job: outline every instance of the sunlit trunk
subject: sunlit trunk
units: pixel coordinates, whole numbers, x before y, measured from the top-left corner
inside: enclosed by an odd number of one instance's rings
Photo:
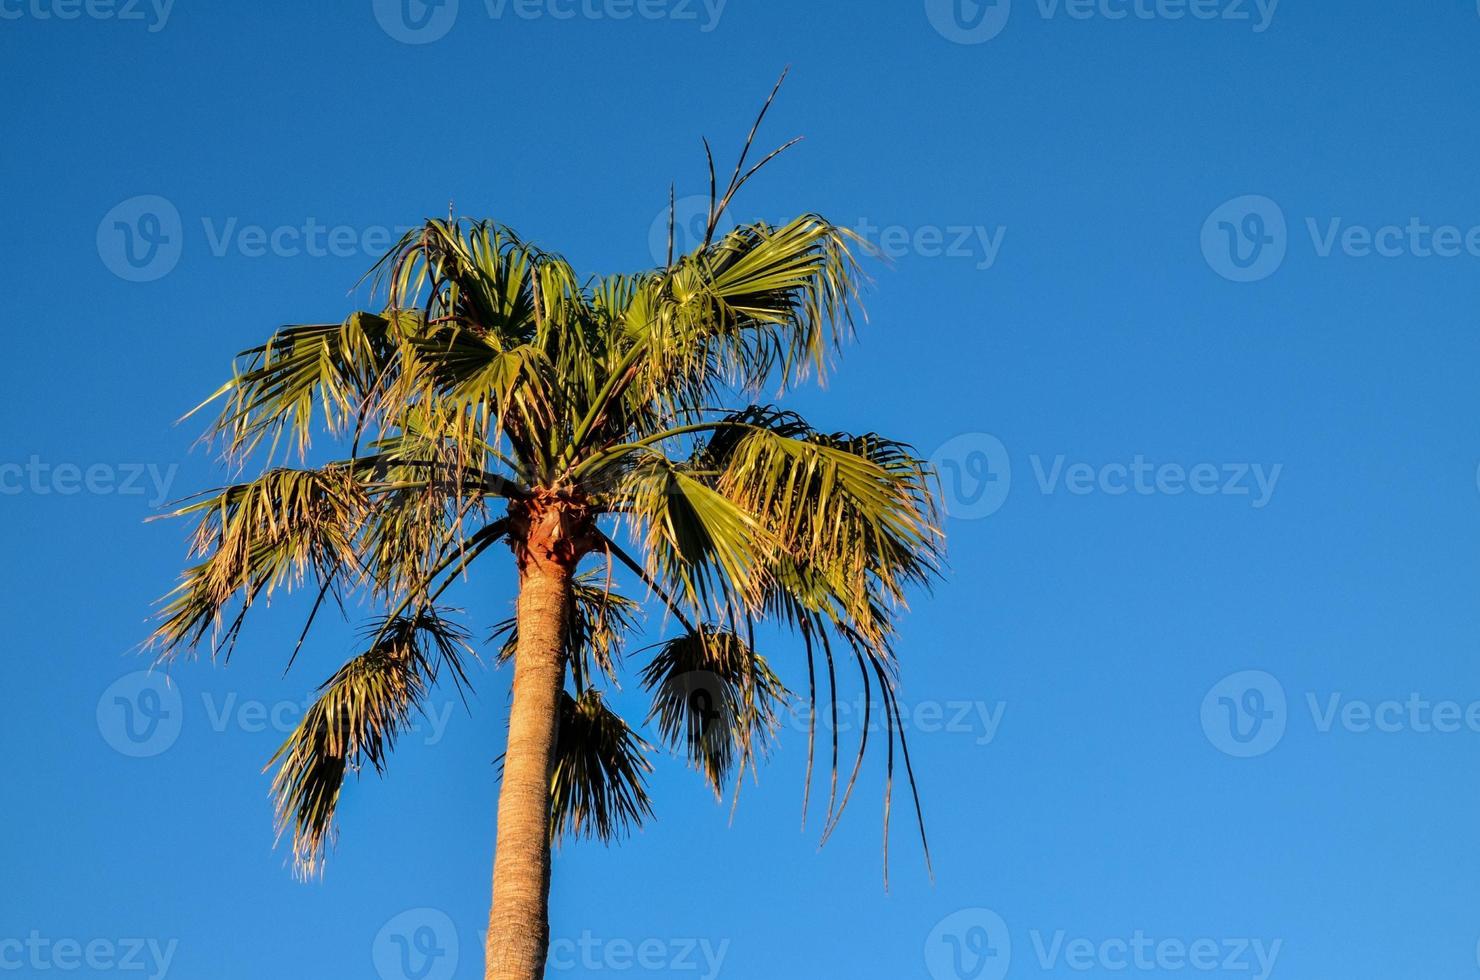
[[[499,800],[492,902],[486,951],[486,980],[531,980],[542,977],[549,944],[548,901],[550,882],[550,786],[558,729],[558,699],[563,686],[564,669],[562,643],[572,579],[570,568],[565,563],[521,555],[520,591],[517,608],[518,634],[507,745]]]

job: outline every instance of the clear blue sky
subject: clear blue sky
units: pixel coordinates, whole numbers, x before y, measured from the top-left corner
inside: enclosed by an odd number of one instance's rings
[[[1129,962],[1126,973],[1289,977],[1470,977],[1480,936],[1480,676],[1479,255],[1475,82],[1480,16],[1470,0],[1398,4],[1376,0],[1013,1],[1010,11],[967,3],[608,0],[401,10],[367,0],[110,6],[54,0],[0,0],[0,191],[7,322],[0,443],[7,667],[1,718],[0,975],[160,976],[189,980],[397,977],[401,941],[430,978],[479,977],[508,676],[482,671],[474,709],[404,741],[385,780],[369,776],[347,790],[339,845],[322,883],[295,883],[273,841],[264,765],[307,693],[352,649],[350,628],[326,628],[287,679],[281,676],[300,608],[288,601],[249,631],[230,667],[182,663],[158,706],[134,677],[149,604],[178,573],[184,527],[144,521],[160,498],[214,485],[220,475],[176,418],[220,382],[231,355],[284,322],[341,318],[381,231],[447,211],[495,217],[593,272],[650,265],[649,233],[674,179],[682,196],[704,190],[702,135],[728,159],[781,66],[796,66],[763,139],[808,138],[740,199],[741,218],[814,210],[866,228],[896,259],[875,266],[869,323],[829,388],[791,401],[825,425],[883,430],[939,457],[952,499],[949,577],[905,619],[900,655],[937,875],[932,885],[898,796],[889,893],[879,873],[880,754],[836,837],[819,854],[816,821],[799,833],[804,737],[790,729],[733,819],[672,759],[653,778],[660,820],[622,847],[568,846],[557,858],[552,916],[565,976],[680,976],[733,978],[1083,976]],[[509,576],[499,571],[459,598],[482,623],[507,615]],[[774,655],[804,690],[797,649]]]

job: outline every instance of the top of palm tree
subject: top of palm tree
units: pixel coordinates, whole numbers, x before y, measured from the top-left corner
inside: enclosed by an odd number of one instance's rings
[[[238,356],[232,377],[207,400],[222,406],[209,434],[232,464],[261,463],[259,477],[204,495],[175,512],[198,520],[189,568],[164,603],[154,641],[165,659],[209,641],[213,653],[228,657],[248,611],[276,591],[310,583],[318,595],[303,636],[328,597],[361,591],[383,610],[367,630],[365,650],[328,679],[318,700],[276,756],[279,811],[303,868],[316,867],[329,840],[343,776],[367,762],[377,768],[440,676],[465,687],[469,635],[438,600],[500,539],[513,545],[520,564],[549,563],[573,571],[588,556],[604,564],[578,578],[565,648],[573,682],[563,707],[554,803],[556,830],[611,838],[648,814],[646,744],[604,703],[600,691],[618,675],[635,605],[613,591],[612,567],[623,565],[670,614],[679,632],[658,644],[641,673],[658,732],[702,772],[717,793],[765,747],[787,691],[753,643],[757,626],[768,621],[793,631],[806,658],[812,744],[819,701],[836,713],[836,671],[850,661],[882,701],[890,783],[897,737],[913,794],[914,782],[896,706],[895,620],[909,587],[928,584],[942,557],[930,471],[908,446],[871,433],[823,432],[760,397],[824,372],[831,354],[852,332],[858,296],[857,236],[815,214],[717,231],[738,190],[781,149],[746,167],[764,108],[723,191],[706,142],[711,188],[706,235],[698,246],[644,272],[583,278],[566,262],[491,220],[430,220],[404,236],[371,272],[382,307],[354,312],[340,323],[287,326]],[[869,739],[866,716],[856,760],[840,794],[837,725],[832,724],[831,781],[824,840],[848,802]],[[318,432],[345,452],[335,463],[307,465],[311,437]]]

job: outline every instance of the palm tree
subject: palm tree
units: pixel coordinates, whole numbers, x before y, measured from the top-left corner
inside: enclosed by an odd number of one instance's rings
[[[470,635],[440,597],[500,541],[512,550],[519,582],[515,617],[497,627],[500,660],[513,661],[512,697],[499,801],[487,961],[488,978],[538,978],[547,955],[551,844],[564,836],[616,839],[652,814],[645,783],[650,746],[605,702],[602,689],[614,683],[639,604],[614,590],[615,569],[625,567],[674,631],[652,648],[640,675],[656,732],[722,795],[768,745],[789,692],[753,643],[758,623],[775,622],[798,636],[808,664],[809,787],[818,703],[834,705],[838,665],[853,661],[870,702],[877,683],[893,776],[896,734],[909,772],[895,698],[894,621],[908,588],[930,582],[942,556],[929,469],[906,445],[872,434],[826,433],[756,396],[823,373],[831,352],[851,333],[860,275],[851,249],[859,239],[815,214],[716,233],[733,196],[775,153],[746,170],[754,127],[723,195],[711,173],[708,229],[700,246],[675,256],[653,271],[582,280],[567,263],[491,221],[431,220],[402,239],[371,272],[383,309],[354,313],[341,323],[288,326],[239,356],[210,435],[234,467],[255,459],[260,476],[201,496],[175,512],[199,520],[182,583],[165,598],[154,640],[164,660],[209,641],[213,657],[228,656],[249,611],[276,591],[306,584],[318,592],[298,647],[327,599],[358,591],[384,612],[366,628],[364,650],[336,671],[273,759],[279,829],[291,833],[295,867],[307,875],[321,869],[345,775],[368,764],[378,770],[439,679],[465,689]],[[831,782],[823,840],[848,802],[868,740],[866,716],[857,757],[839,795],[837,724],[832,725]],[[308,466],[313,432],[326,433],[345,459]],[[884,826],[887,882],[888,789]]]

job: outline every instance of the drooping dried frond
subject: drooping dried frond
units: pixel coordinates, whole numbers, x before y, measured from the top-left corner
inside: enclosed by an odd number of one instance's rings
[[[374,642],[369,650],[349,661],[322,685],[319,696],[269,763],[279,765],[273,784],[280,834],[291,830],[295,868],[301,875],[311,875],[321,869],[324,850],[332,842],[335,813],[346,774],[368,764],[381,773],[398,736],[407,729],[441,671],[448,670],[459,685],[468,681],[460,656],[469,649],[467,632],[435,611],[427,610],[415,615],[374,622],[365,632]]]
[[[746,767],[766,747],[779,722],[777,711],[790,695],[765,659],[739,636],[722,628],[704,627],[666,641],[642,673],[643,683],[653,698],[648,720],[656,722],[663,739],[701,772],[717,796],[721,795],[730,776]]]
[[[172,516],[191,516],[199,521],[191,542],[191,554],[203,559],[186,570],[181,584],[165,598],[160,623],[151,640],[164,658],[195,646],[211,630],[221,631],[223,610],[234,601],[241,603],[239,613],[220,639],[230,644],[248,607],[280,586],[297,584],[309,575],[326,584],[341,570],[357,568],[354,540],[370,507],[365,466],[342,465],[315,470],[273,469],[250,482],[231,486],[176,511]]]
[[[651,801],[646,790],[646,775],[653,770],[645,755],[652,748],[605,704],[600,692],[590,688],[577,698],[561,693],[561,717],[551,789],[551,837],[556,841],[568,835],[610,842],[639,827],[652,813]]]

